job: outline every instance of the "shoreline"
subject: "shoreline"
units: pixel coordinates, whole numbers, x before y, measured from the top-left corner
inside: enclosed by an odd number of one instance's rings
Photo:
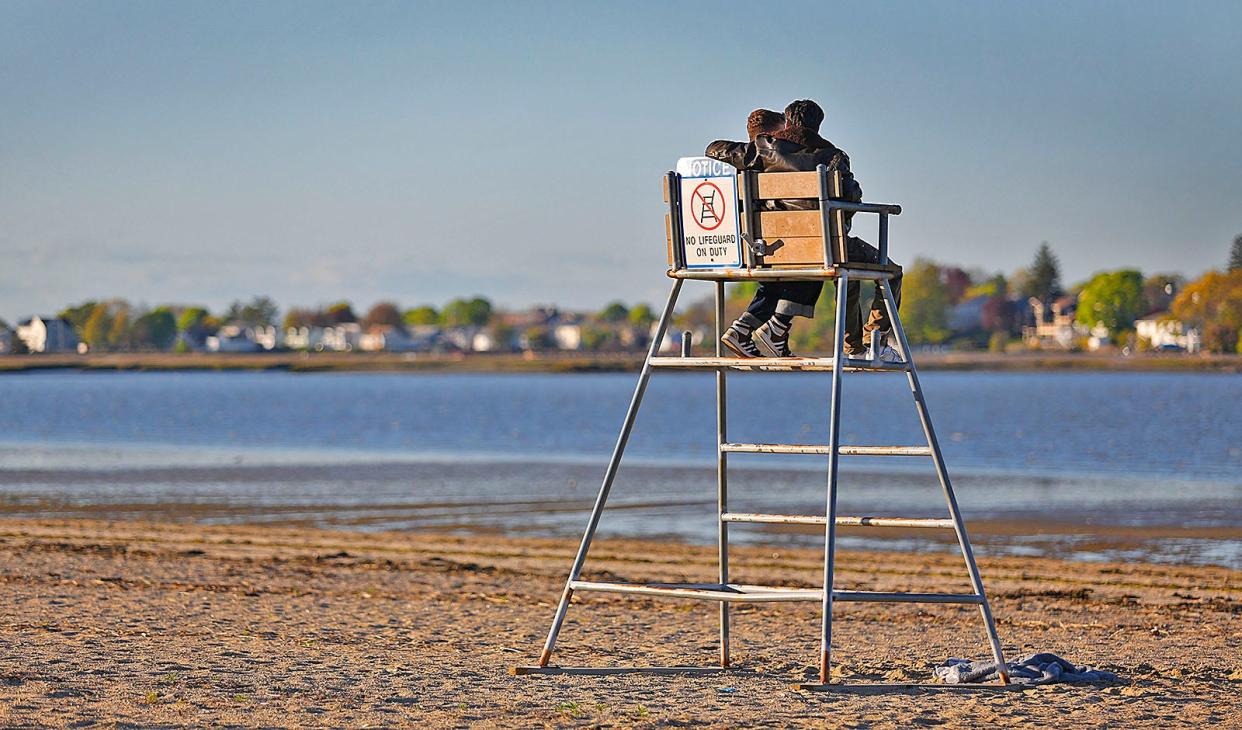
[[[275,352],[269,353],[131,353],[24,355],[0,355],[0,374],[60,370],[95,371],[284,371],[298,373],[325,372],[453,372],[496,373],[635,372],[641,367],[644,353],[544,353],[533,357],[521,354],[482,354],[456,355],[400,353],[334,353]],[[1005,371],[1203,372],[1242,373],[1242,355],[1145,354],[1128,357],[1113,354],[1057,353],[1044,352],[1003,354],[980,352],[916,352],[916,362],[921,370],[972,371],[976,370]]]
[[[603,456],[567,461],[530,461],[509,456],[472,460],[458,456],[391,458],[369,452],[357,459],[328,457],[310,464],[290,455],[275,456],[225,449],[189,458],[182,447],[163,445],[152,455],[120,445],[87,445],[59,464],[43,463],[42,451],[23,456],[22,445],[7,442],[1,447],[0,518],[129,520],[191,524],[265,525],[290,529],[411,530],[464,535],[536,536],[557,539],[580,535],[604,464]],[[1237,523],[1238,506],[1228,501],[1238,482],[1222,478],[1179,483],[1179,497],[1161,496],[1169,478],[1156,475],[1141,483],[1121,473],[1108,483],[999,471],[958,469],[955,479],[971,536],[990,553],[1097,563],[1125,559],[1164,564],[1215,565],[1242,570],[1242,527]],[[614,505],[609,529],[618,537],[707,545],[715,542],[713,468],[708,464],[636,462],[626,468],[630,499]],[[885,491],[877,499],[852,489],[841,499],[840,508],[851,514],[943,514],[929,475],[916,471],[844,470],[848,484],[882,483]],[[752,467],[734,470],[737,488],[758,498],[764,512],[815,513],[822,468]],[[841,527],[839,532],[851,547],[916,553],[953,550],[953,535],[918,529]],[[775,547],[812,546],[823,540],[821,526],[760,525],[735,533],[740,543]],[[1119,490],[1149,502],[1141,510],[1106,498]],[[787,499],[763,502],[764,485],[783,485]],[[403,485],[430,485],[430,494],[411,493]],[[343,495],[331,485],[353,484],[353,491]],[[1041,490],[1038,500],[1020,497],[1031,490]],[[517,483],[540,486],[521,492]],[[996,493],[998,481],[1010,492]]]
[[[192,527],[274,528],[283,530],[338,531],[369,535],[399,531],[482,540],[536,539],[567,540],[576,537],[589,506],[586,502],[558,506],[569,517],[554,524],[512,531],[492,520],[480,520],[474,512],[482,506],[504,515],[531,515],[533,510],[551,507],[543,503],[345,504],[294,504],[250,505],[226,501],[81,503],[74,501],[47,500],[36,503],[9,498],[0,501],[0,522],[60,520],[129,523],[177,524]],[[989,555],[1060,561],[1077,565],[1097,565],[1125,559],[1151,565],[1213,568],[1242,571],[1237,545],[1242,544],[1242,527],[1163,524],[1124,525],[1069,520],[1063,515],[1033,515],[968,519],[966,525],[976,549]],[[840,541],[853,549],[915,556],[928,554],[955,555],[957,548],[953,533],[929,535],[928,531],[908,528],[840,526],[837,531]],[[752,549],[807,550],[822,544],[823,528],[812,526],[763,526],[733,539],[731,544]],[[614,533],[617,540],[652,541],[698,549],[716,544],[707,535],[668,533]]]
[[[1046,651],[1120,675],[1119,683],[1089,686],[1051,685],[1013,693],[939,693],[897,688],[873,696],[792,692],[788,686],[814,673],[818,642],[818,603],[761,604],[733,609],[733,656],[738,672],[711,675],[507,676],[508,666],[534,663],[574,553],[576,540],[397,532],[363,533],[289,527],[192,525],[129,521],[0,519],[0,568],[7,599],[0,603],[0,721],[7,725],[75,726],[93,723],[153,725],[509,727],[522,726],[661,727],[700,724],[719,726],[802,726],[851,719],[866,727],[959,726],[1204,727],[1242,724],[1242,571],[1125,562],[1089,564],[981,554],[980,566],[1008,657]],[[711,666],[716,652],[716,605],[589,594],[575,598],[553,662],[567,666]],[[952,655],[979,659],[988,653],[977,613],[967,607],[842,603],[834,621],[834,682],[928,682],[932,668]],[[603,540],[592,550],[584,579],[696,581],[714,577],[715,548],[639,540]],[[859,590],[946,590],[966,581],[957,555],[841,550],[838,555],[839,586]],[[734,557],[738,582],[814,587],[822,574],[822,550],[737,546]]]
[[[364,531],[409,530],[563,538],[580,535],[607,459],[600,453],[542,459],[518,454],[343,449],[336,451],[220,444],[200,445],[162,443],[2,441],[0,447],[0,517],[28,519],[89,519],[341,529]],[[1145,473],[1066,470],[1024,471],[1015,465],[953,469],[954,480],[971,536],[991,554],[1096,562],[1125,559],[1165,564],[1218,565],[1242,570],[1242,508],[1232,497],[1241,485],[1233,471],[1184,479],[1155,467]],[[658,538],[702,545],[715,543],[715,465],[708,460],[644,459],[636,453],[623,468],[624,500],[612,503],[606,523],[612,534],[635,539]],[[943,516],[946,512],[933,477],[920,465],[843,465],[842,514]],[[751,463],[731,469],[732,486],[751,511],[822,515],[822,464]],[[852,547],[907,552],[952,551],[952,533],[914,529],[841,527],[841,535]],[[740,543],[776,546],[813,546],[822,540],[822,526],[758,525],[732,532]]]

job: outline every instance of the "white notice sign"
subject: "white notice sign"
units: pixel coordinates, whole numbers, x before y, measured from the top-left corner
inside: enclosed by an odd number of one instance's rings
[[[737,268],[742,266],[739,226],[737,176],[735,168],[725,163],[705,157],[680,158],[675,169],[680,177],[680,199],[684,260],[686,268]]]

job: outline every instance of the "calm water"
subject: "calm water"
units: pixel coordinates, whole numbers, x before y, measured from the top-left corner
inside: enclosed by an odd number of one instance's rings
[[[10,514],[112,514],[151,517],[193,515],[202,520],[302,521],[370,529],[430,526],[559,534],[579,532],[634,384],[633,374],[547,375],[47,372],[0,376],[0,493]],[[985,540],[996,551],[1039,554],[1056,546],[1084,557],[1143,557],[1242,565],[1242,542],[1233,535],[1242,521],[1242,377],[1216,374],[1078,373],[931,373],[922,377],[963,510],[972,522],[1079,525],[1082,529],[1034,529]],[[710,375],[656,375],[649,389],[604,528],[612,533],[714,540],[714,385]],[[741,376],[730,377],[730,441],[822,443],[826,440],[828,376],[808,374]],[[944,514],[928,459],[847,458],[840,505],[846,514]],[[738,455],[731,491],[734,510],[823,512],[823,457]],[[922,436],[903,376],[867,373],[846,377],[843,443],[918,444]],[[1083,537],[1108,525],[1171,528],[1157,547]],[[736,527],[738,540],[811,539]],[[907,540],[896,545],[913,549],[938,545]]]

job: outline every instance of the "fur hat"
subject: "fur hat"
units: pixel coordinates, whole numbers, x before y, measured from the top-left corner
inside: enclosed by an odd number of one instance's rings
[[[781,113],[761,108],[750,113],[747,120],[747,131],[749,139],[753,141],[759,134],[768,134],[785,127],[785,116]]]

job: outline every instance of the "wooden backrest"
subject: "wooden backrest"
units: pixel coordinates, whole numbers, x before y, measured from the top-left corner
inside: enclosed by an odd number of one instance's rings
[[[739,193],[743,210],[749,211],[744,225],[752,239],[762,239],[765,245],[763,256],[755,256],[755,264],[764,268],[812,268],[846,262],[846,247],[843,233],[845,221],[837,211],[830,211],[827,219],[819,209],[818,201],[822,195],[841,183],[830,173],[822,182],[819,171],[771,173],[742,172]],[[810,203],[811,210],[770,210],[769,201],[775,200]]]
[[[753,197],[758,200],[793,199],[817,199],[820,197],[818,173],[814,171],[804,172],[770,173],[750,173],[755,181],[755,192]]]

